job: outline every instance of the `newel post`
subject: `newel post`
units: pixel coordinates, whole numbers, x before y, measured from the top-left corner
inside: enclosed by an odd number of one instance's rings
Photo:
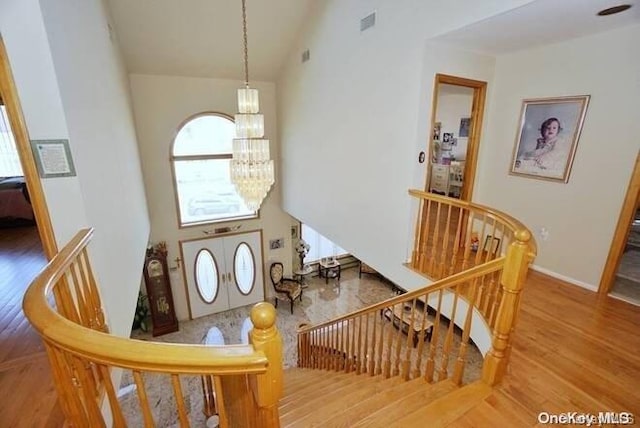
[[[505,264],[500,280],[503,292],[492,337],[492,346],[485,359],[482,376],[483,381],[490,385],[495,385],[503,378],[508,359],[508,349],[514,324],[519,306],[520,295],[528,268],[529,260],[529,247],[528,243],[531,238],[530,232],[526,230],[519,230],[514,235],[515,240],[508,248]]]
[[[283,346],[280,334],[276,327],[276,311],[272,304],[265,302],[257,303],[252,309],[250,317],[254,327],[250,334],[251,342],[256,350],[263,351],[269,362],[267,373],[256,376],[256,387],[253,394],[259,407],[260,427],[280,427],[278,408],[279,400],[283,394]]]

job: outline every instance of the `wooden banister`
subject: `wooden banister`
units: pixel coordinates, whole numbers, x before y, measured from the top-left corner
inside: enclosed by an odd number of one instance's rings
[[[502,378],[510,350],[510,339],[516,319],[520,291],[529,265],[537,251],[535,240],[521,222],[505,213],[482,205],[410,189],[409,195],[420,198],[412,257],[407,267],[436,281],[431,284],[319,324],[302,326],[298,331],[298,366],[385,376],[400,376],[406,380],[422,376],[430,382],[451,378],[454,384],[463,384],[467,356],[469,352],[473,325],[481,323],[485,332],[483,347],[487,352],[482,375],[484,381],[492,386]]]
[[[271,304],[263,302],[255,305],[251,312],[251,320],[254,326],[250,334],[251,342],[256,351],[262,351],[270,362],[266,372],[255,377],[255,385],[253,389],[255,399],[259,407],[259,417],[261,421],[261,426],[279,426],[278,403],[283,394],[283,368],[282,364],[283,354],[282,339],[275,325],[276,317],[276,310]]]
[[[169,378],[176,405],[177,419],[182,427],[188,427],[192,416],[183,397],[182,375],[200,375],[205,389],[205,413],[218,413],[221,427],[238,426],[279,427],[277,403],[282,394],[282,347],[280,335],[275,326],[275,309],[268,303],[260,303],[251,313],[255,328],[252,332],[252,345],[219,346],[161,343],[122,338],[107,333],[97,285],[93,276],[86,250],[93,234],[93,229],[83,229],[54,257],[27,290],[23,303],[25,315],[43,338],[53,373],[62,408],[68,423],[73,426],[105,426],[102,401],[107,400],[114,426],[121,427],[127,424],[112,384],[111,369],[115,367],[132,370],[145,427],[151,427],[155,424],[145,384],[143,373],[159,373]],[[55,296],[55,310],[50,303],[51,295]]]
[[[354,311],[331,320],[313,325],[305,325],[297,330],[301,333],[332,325],[338,322],[353,318],[377,311],[384,308],[409,301],[424,295],[427,292],[436,292],[440,290],[445,290],[455,285],[463,283],[474,277],[487,275],[493,272],[499,271],[503,268],[505,257],[500,257],[482,265],[476,266],[464,272],[456,274],[424,287],[371,305]]]
[[[448,205],[461,208],[465,208],[480,213],[486,213],[488,217],[497,219],[506,224],[512,231],[524,230],[528,230],[524,224],[510,215],[490,207],[480,204],[448,197],[415,189],[411,189],[407,192],[412,196],[424,200],[436,201]],[[527,242],[531,253],[535,256],[537,253],[537,245],[535,240],[531,235],[531,239]]]
[[[482,380],[489,385],[495,385],[502,377],[506,368],[507,358],[507,349],[510,344],[510,336],[514,328],[517,311],[519,307],[520,293],[527,273],[529,260],[529,241],[532,235],[526,230],[522,230],[515,233],[516,241],[510,245],[507,257],[507,262],[502,274],[501,281],[504,292],[498,311],[497,318],[493,334],[492,347],[484,362]]]

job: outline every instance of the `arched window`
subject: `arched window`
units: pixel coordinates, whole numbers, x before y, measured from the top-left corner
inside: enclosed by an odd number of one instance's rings
[[[202,113],[187,119],[179,129],[173,143],[171,159],[177,202],[180,227],[208,223],[257,217],[257,213],[247,208],[230,181],[229,165],[232,158],[232,143],[235,133],[235,125],[232,119],[220,113]]]

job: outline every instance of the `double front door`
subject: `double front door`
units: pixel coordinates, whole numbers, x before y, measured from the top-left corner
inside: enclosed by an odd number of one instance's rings
[[[180,242],[182,257],[185,264],[184,273],[191,319],[238,307],[253,304],[264,300],[264,287],[262,263],[261,238],[261,231],[250,232],[227,236],[192,240]]]

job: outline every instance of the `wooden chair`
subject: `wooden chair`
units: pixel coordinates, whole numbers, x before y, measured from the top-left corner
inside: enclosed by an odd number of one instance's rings
[[[295,299],[298,298],[302,301],[302,287],[299,282],[289,278],[285,278],[283,275],[283,265],[279,262],[271,263],[270,270],[270,277],[276,293],[275,298],[275,307],[277,308],[278,304],[278,300],[289,300],[291,307],[291,313],[293,313],[293,304]]]

